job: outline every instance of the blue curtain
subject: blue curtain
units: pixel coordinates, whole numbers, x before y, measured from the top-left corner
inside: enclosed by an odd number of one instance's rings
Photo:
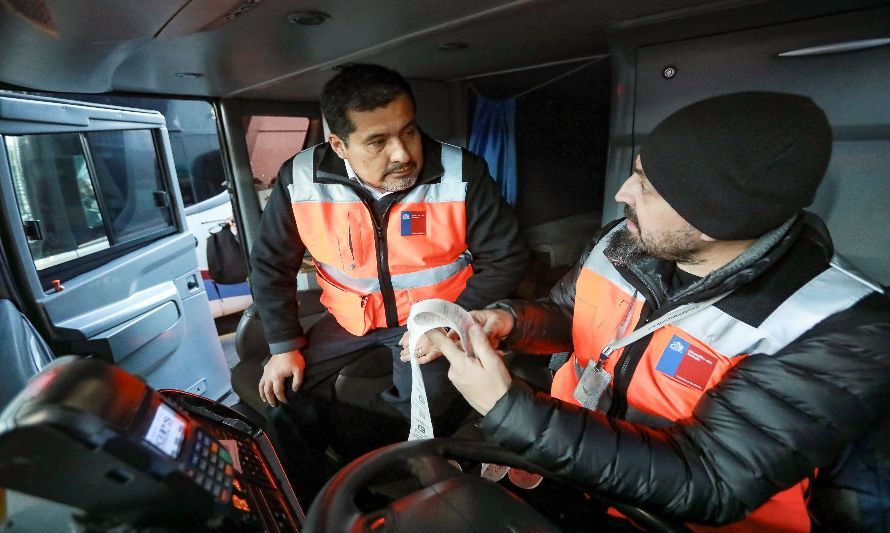
[[[515,115],[516,99],[493,100],[478,96],[469,143],[469,150],[483,157],[486,161],[492,175],[500,186],[501,193],[508,203],[515,206],[517,197],[517,173],[515,131]]]

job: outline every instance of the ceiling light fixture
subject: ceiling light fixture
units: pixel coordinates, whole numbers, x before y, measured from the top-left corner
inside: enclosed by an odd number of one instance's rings
[[[457,51],[467,49],[469,45],[465,42],[454,41],[452,42],[446,42],[438,44],[438,48],[443,51]]]
[[[288,22],[295,24],[310,26],[315,26],[321,24],[331,17],[329,14],[323,12],[311,11],[306,11],[304,12],[297,12],[289,14],[287,17]]]
[[[175,74],[177,77],[184,78],[190,78],[194,79],[203,77],[204,75],[203,73],[193,72],[179,72]]]

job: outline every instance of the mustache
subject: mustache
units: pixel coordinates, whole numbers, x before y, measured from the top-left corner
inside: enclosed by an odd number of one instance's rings
[[[624,216],[638,227],[639,227],[636,211],[630,206],[626,204],[624,206]]]
[[[414,170],[416,168],[416,164],[413,161],[405,164],[396,164],[386,168],[385,174],[397,173]]]

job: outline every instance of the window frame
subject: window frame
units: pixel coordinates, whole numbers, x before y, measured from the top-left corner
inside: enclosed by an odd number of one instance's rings
[[[15,91],[0,91],[0,239],[5,256],[0,260],[13,283],[17,296],[30,316],[39,318],[48,336],[58,326],[47,322],[45,306],[59,298],[68,299],[67,291],[93,286],[95,279],[114,269],[110,261],[139,260],[141,255],[172,247],[178,248],[191,244],[175,175],[164,116],[157,112],[61,99]],[[173,223],[177,232],[150,244],[138,243],[115,250],[113,259],[103,254],[91,254],[81,259],[85,275],[73,273],[59,278],[67,290],[62,292],[43,287],[37,273],[22,226],[12,182],[10,163],[3,139],[7,136],[46,133],[72,133],[101,130],[150,129],[155,132],[156,150],[165,186],[172,194]]]
[[[247,145],[244,118],[251,115],[275,115],[308,118],[312,121],[317,121],[321,131],[312,133],[316,136],[307,135],[304,141],[304,147],[314,142],[325,142],[322,114],[318,102],[298,101],[282,101],[222,98],[217,101],[218,122],[229,162],[230,177],[229,188],[233,198],[234,215],[243,239],[246,256],[251,252],[254,240],[259,233],[260,219],[262,212],[258,195],[254,185]]]
[[[12,171],[8,161],[6,137],[47,136],[62,134],[67,135],[73,134],[78,137],[86,164],[102,215],[103,228],[109,244],[107,248],[42,269],[38,269],[29,245],[27,248],[30,265],[38,279],[42,290],[47,291],[53,290],[53,281],[69,279],[87,273],[108,262],[128,254],[146,245],[182,231],[184,222],[180,217],[177,202],[182,203],[177,190],[171,187],[172,179],[169,172],[170,163],[160,138],[161,128],[135,124],[131,127],[60,132],[26,133],[11,135],[0,135],[3,140],[4,157],[11,177]],[[170,222],[138,238],[122,241],[108,218],[108,212],[104,204],[104,191],[98,183],[94,156],[87,137],[87,133],[110,132],[125,132],[128,131],[148,131],[151,136],[152,144],[163,192],[169,197],[167,208]],[[12,202],[16,207],[14,215],[21,226],[22,216],[17,202],[13,197]]]
[[[169,182],[164,175],[164,162],[161,156],[163,145],[158,142],[157,132],[151,128],[134,128],[130,129],[108,130],[94,130],[83,134],[86,140],[86,133],[104,133],[113,131],[122,132],[147,130],[150,134],[156,157],[157,168],[159,172],[160,181],[164,188],[161,192],[166,193],[168,200],[168,205],[166,206],[170,215],[170,221],[166,228],[176,228],[176,218],[174,214],[175,209],[173,202],[173,197]],[[116,238],[117,236],[112,228],[112,235],[109,235],[110,249],[117,245],[124,244],[135,241],[155,240],[156,235],[162,233],[169,234],[169,231],[163,230],[153,231],[135,239],[128,240],[122,243]],[[89,160],[94,165],[94,157],[90,149]],[[99,174],[95,174],[90,178],[96,178]],[[98,191],[102,190],[100,185]]]
[[[99,98],[146,99],[162,101],[191,102],[200,102],[208,104],[209,109],[213,116],[214,129],[219,146],[219,154],[224,178],[227,183],[231,184],[231,177],[224,130],[222,126],[217,98],[189,95],[120,92],[98,93],[84,93],[44,91],[17,91],[18,94],[31,95],[46,98],[67,100],[89,106],[120,108],[126,108],[136,110],[148,110],[159,114],[167,120],[167,115],[153,108],[147,107],[140,107],[138,102],[103,103],[95,101]],[[198,202],[186,206],[182,189],[182,183],[176,170],[173,143],[169,128],[165,128],[170,142],[171,155],[173,163],[175,184],[182,201],[183,206],[189,214],[203,210],[187,211],[193,207],[211,201],[224,192],[231,192],[232,185],[224,186],[215,194]]]

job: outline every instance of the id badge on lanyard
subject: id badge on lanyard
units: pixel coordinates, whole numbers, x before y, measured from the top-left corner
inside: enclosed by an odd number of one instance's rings
[[[598,406],[602,396],[612,379],[612,375],[603,368],[603,361],[602,359],[593,364],[589,364],[581,373],[578,383],[573,392],[573,397],[585,408],[591,410],[595,410]]]
[[[611,382],[613,376],[603,368],[612,351],[637,341],[666,324],[688,317],[712,305],[729,294],[730,291],[700,302],[683,305],[631,333],[618,338],[608,344],[602,351],[595,364],[588,364],[582,371],[575,355],[573,363],[579,380],[573,392],[573,396],[585,409],[594,410],[598,407],[601,397]],[[631,318],[633,305],[631,305],[623,323],[617,330],[626,331]]]
[[[573,392],[573,396],[585,409],[594,410],[598,407],[601,397],[611,382],[612,376],[604,367],[611,353],[615,348],[614,344],[627,337],[622,335],[626,332],[632,317],[636,292],[633,298],[629,303],[625,318],[616,329],[616,340],[605,347],[594,364],[589,363],[582,371],[576,357],[573,358],[574,369],[578,378],[578,383]]]

